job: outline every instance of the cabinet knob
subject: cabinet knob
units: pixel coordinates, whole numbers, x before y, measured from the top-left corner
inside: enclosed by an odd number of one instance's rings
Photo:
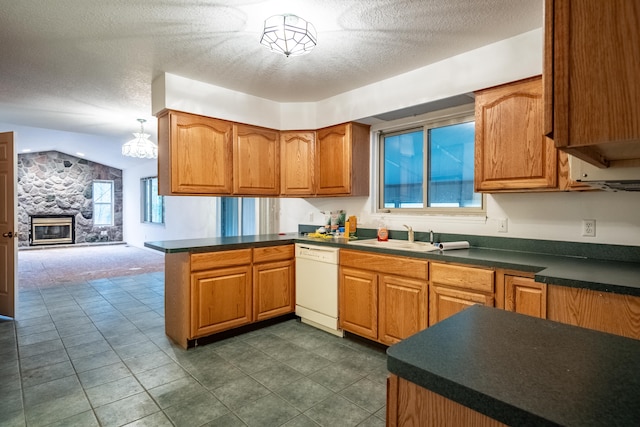
[[[17,232],[15,233],[11,231],[9,232],[3,233],[2,237],[7,237],[9,238],[16,237],[18,233]]]

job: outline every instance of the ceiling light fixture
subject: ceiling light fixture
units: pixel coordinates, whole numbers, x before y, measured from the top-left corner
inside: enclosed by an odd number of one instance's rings
[[[127,156],[141,158],[157,158],[158,152],[158,146],[148,139],[151,134],[144,133],[144,127],[145,119],[137,119],[140,124],[140,133],[133,133],[135,138],[122,145],[122,155]]]
[[[317,45],[317,37],[315,28],[312,24],[295,15],[289,14],[275,15],[265,20],[263,33],[261,38],[260,43],[270,49],[271,51],[285,55],[286,57],[303,55],[308,53]]]

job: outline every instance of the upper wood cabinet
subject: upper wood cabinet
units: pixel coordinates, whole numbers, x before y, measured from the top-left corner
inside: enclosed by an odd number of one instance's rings
[[[314,178],[315,174],[314,166],[315,148],[315,131],[284,131],[280,132],[281,168],[281,191],[282,195],[291,196],[311,196],[315,194],[315,182]]]
[[[321,196],[328,196],[332,195],[341,196],[363,196],[369,194],[369,178],[370,126],[356,123],[346,123],[317,130],[316,135],[316,154],[315,158],[316,184],[316,195]]]
[[[545,100],[544,131],[554,140],[557,147],[589,163],[602,167],[635,159],[640,160],[640,48],[640,7],[637,0],[545,0],[545,38],[544,71]]]
[[[240,124],[234,124],[233,132],[234,194],[246,195],[278,196],[280,190],[279,135],[278,131],[264,128]]]
[[[232,151],[233,123],[201,116],[167,110],[158,117],[158,167],[159,193],[163,195],[182,195],[186,194],[195,195],[223,195],[232,193]]]
[[[559,185],[558,170],[558,153],[551,139],[544,136],[542,123],[543,101],[541,76],[483,90],[476,92],[475,109],[475,189],[479,192],[492,192],[522,190],[536,190],[557,189]]]

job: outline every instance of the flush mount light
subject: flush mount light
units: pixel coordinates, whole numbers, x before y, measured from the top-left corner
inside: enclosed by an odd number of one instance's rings
[[[158,146],[148,139],[150,134],[145,134],[143,125],[146,120],[142,119],[137,119],[140,124],[140,133],[133,133],[135,138],[122,145],[122,155],[127,156],[141,158],[157,158],[158,152]]]
[[[261,38],[260,43],[270,49],[271,51],[285,55],[286,57],[303,55],[308,53],[317,45],[317,37],[315,28],[312,24],[295,15],[288,14],[282,15],[275,15],[265,20],[263,33]]]

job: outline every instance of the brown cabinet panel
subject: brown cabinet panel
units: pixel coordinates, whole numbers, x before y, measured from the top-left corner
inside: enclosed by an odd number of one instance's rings
[[[159,150],[158,159],[159,193],[165,195],[198,194],[202,195],[221,194],[232,194],[232,148],[233,124],[226,121],[190,114],[173,111],[167,111],[158,117],[158,146]]]
[[[259,263],[273,261],[293,259],[295,255],[295,249],[294,245],[281,245],[277,246],[272,246],[253,248],[253,263]]]
[[[250,323],[252,319],[251,300],[252,302],[251,289],[252,284],[250,265],[206,271],[191,274],[191,332],[192,338],[203,336],[235,327]]]
[[[637,77],[640,73],[640,32],[640,7],[636,0],[546,0],[545,7],[545,130],[554,140],[557,147],[592,164],[603,167],[621,160],[640,159],[640,82]]]
[[[442,286],[432,284],[429,288],[429,326],[445,319],[475,304],[482,304],[488,306],[494,306],[494,296],[481,293]]]
[[[371,252],[354,250],[343,250],[340,251],[340,265],[370,270],[381,273],[411,278],[426,280],[428,279],[428,261],[408,257],[384,255]]]
[[[370,145],[369,126],[356,123],[347,123],[320,129],[316,133],[316,155],[315,159],[316,181],[316,195],[350,195],[357,196],[369,194],[369,159]]]
[[[376,274],[371,272],[342,267],[340,267],[339,290],[339,322],[340,328],[374,340],[378,340],[378,278]]]
[[[254,320],[258,321],[294,312],[295,310],[295,293],[294,259],[290,260],[258,264],[254,264],[253,271],[254,282],[253,291]]]
[[[476,92],[475,109],[476,130],[475,137],[475,190],[487,192],[544,189],[558,189],[558,154],[553,142],[543,134],[543,103],[541,77],[536,77],[483,90]]]
[[[282,195],[293,196],[310,196],[315,194],[315,159],[315,132],[311,131],[287,131],[280,133],[280,138],[281,160],[282,164],[281,171],[281,191]]]
[[[196,253],[190,255],[191,271],[195,271],[208,270],[216,268],[227,267],[238,265],[250,264],[252,257],[251,249],[242,249],[238,250],[234,250],[214,252]]]
[[[504,275],[505,285],[505,308],[506,310],[541,318],[547,318],[547,284],[535,282],[532,278],[521,277],[509,275]]]
[[[548,285],[547,319],[633,338],[640,339],[640,297],[636,296],[607,293],[581,288],[576,288],[553,285]]]
[[[486,269],[456,265],[437,263],[431,263],[431,282],[435,284],[447,285],[489,293],[493,293],[494,289],[494,271]]]
[[[428,303],[426,283],[422,281],[387,275],[380,275],[379,332],[379,339],[383,344],[392,345],[427,327],[427,311]]]
[[[248,125],[234,124],[233,129],[233,135],[234,193],[242,195],[265,195],[278,196],[280,191],[280,166],[279,135],[277,131]]]

